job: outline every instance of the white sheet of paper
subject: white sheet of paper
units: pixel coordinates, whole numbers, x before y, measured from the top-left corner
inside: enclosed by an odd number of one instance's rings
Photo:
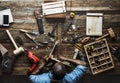
[[[101,13],[87,13],[86,22],[86,35],[95,36],[101,36],[102,34],[102,18],[103,14]]]

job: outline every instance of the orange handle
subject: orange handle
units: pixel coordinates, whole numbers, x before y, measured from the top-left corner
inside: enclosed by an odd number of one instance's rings
[[[37,64],[33,64],[29,70],[31,72],[36,68]]]

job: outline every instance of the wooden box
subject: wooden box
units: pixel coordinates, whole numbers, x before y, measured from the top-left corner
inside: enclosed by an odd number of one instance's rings
[[[42,5],[43,14],[45,17],[46,18],[65,18],[66,16],[66,12],[65,1],[58,1],[54,2],[44,3]]]
[[[93,75],[96,74],[100,73],[104,71],[106,71],[110,69],[114,68],[114,65],[112,57],[107,43],[106,39],[103,39],[95,42],[93,42],[89,44],[84,45],[85,53],[86,53],[90,68]]]

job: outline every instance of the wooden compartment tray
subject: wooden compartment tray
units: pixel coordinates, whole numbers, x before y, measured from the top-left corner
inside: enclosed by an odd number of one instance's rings
[[[93,75],[96,74],[100,73],[104,71],[110,70],[110,69],[114,68],[114,65],[111,53],[110,52],[108,44],[106,40],[107,39],[103,39],[98,41],[97,41],[84,45],[84,49],[87,57],[90,68]]]

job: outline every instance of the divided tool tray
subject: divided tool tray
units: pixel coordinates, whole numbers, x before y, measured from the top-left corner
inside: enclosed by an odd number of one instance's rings
[[[107,70],[114,68],[114,65],[112,57],[107,43],[106,39],[101,39],[103,40],[96,41],[89,44],[84,45],[85,53],[86,53],[90,68],[93,75],[96,74],[100,73]]]

